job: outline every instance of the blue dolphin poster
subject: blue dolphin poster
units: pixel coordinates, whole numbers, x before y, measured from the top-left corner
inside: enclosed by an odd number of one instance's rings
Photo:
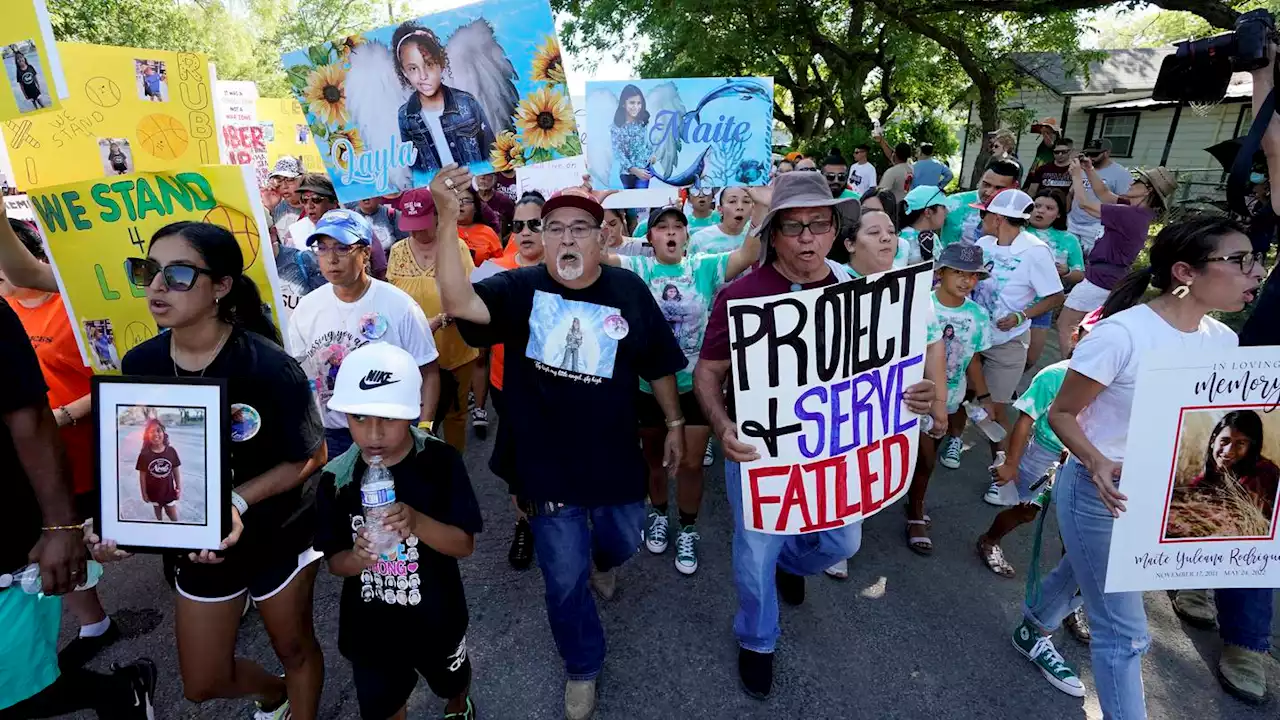
[[[564,64],[548,0],[486,0],[286,53],[282,60],[291,88],[306,113],[311,133],[342,203],[425,186],[441,167],[455,161],[478,174],[512,170],[583,153],[567,88]]]
[[[763,185],[768,181],[772,148],[773,78],[686,78],[682,79],[639,79],[623,81],[589,81],[586,85],[586,125],[588,169],[598,187],[626,190],[668,185],[676,188]]]

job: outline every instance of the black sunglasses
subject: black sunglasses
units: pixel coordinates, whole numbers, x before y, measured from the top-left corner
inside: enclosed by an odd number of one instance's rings
[[[831,181],[845,181],[848,177],[848,173],[825,173],[826,178]]]
[[[513,234],[520,234],[527,226],[532,233],[541,232],[542,226],[542,221],[538,218],[527,220],[512,220],[512,230]]]
[[[149,287],[157,275],[163,274],[166,289],[183,292],[191,290],[197,282],[201,274],[207,275],[211,278],[217,277],[214,273],[206,269],[183,263],[178,263],[162,266],[153,260],[141,258],[128,258],[126,262],[126,271],[131,283],[136,287],[141,288]]]

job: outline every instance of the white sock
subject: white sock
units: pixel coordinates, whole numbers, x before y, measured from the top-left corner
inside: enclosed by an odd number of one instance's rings
[[[107,615],[104,619],[98,622],[81,626],[79,632],[79,636],[83,638],[89,638],[98,637],[104,635],[111,626],[111,619]]]

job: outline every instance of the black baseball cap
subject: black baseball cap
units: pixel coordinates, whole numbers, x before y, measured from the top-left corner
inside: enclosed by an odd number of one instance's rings
[[[984,274],[989,274],[990,271],[985,262],[983,249],[977,245],[960,242],[949,245],[943,249],[935,262],[936,267],[941,268],[947,267],[964,272],[972,272]]]
[[[1097,138],[1086,143],[1083,149],[1084,155],[1098,155],[1112,150],[1112,144],[1107,138]]]
[[[669,214],[678,218],[683,225],[688,226],[688,219],[680,208],[672,206],[665,206],[651,209],[647,223],[648,228],[654,228],[660,220],[665,216]]]

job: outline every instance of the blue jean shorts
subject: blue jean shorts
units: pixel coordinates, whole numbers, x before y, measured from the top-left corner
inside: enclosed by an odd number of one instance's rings
[[[1051,311],[1031,319],[1031,328],[1035,329],[1036,328],[1048,329],[1052,326],[1053,318],[1053,312]]]
[[[1039,443],[1033,437],[1029,441],[1020,460],[1016,482],[1020,503],[1036,503],[1044,489],[1044,485],[1031,489],[1059,458],[1059,453],[1049,450]]]
[[[60,677],[56,651],[61,619],[61,598],[39,595],[28,595],[16,587],[0,590],[0,679],[0,710],[10,707],[35,695],[51,685]]]

